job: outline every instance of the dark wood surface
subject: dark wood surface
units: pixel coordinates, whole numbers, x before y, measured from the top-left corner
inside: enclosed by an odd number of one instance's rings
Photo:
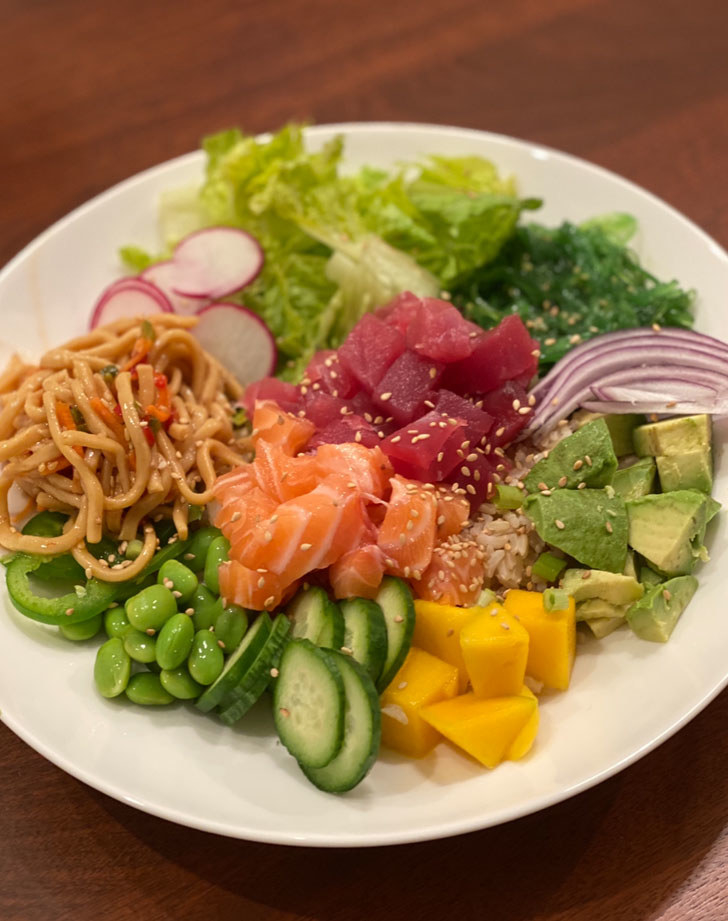
[[[403,120],[456,124],[508,133],[564,149],[616,170],[662,196],[728,246],[728,8],[724,0],[511,0],[244,0],[87,2],[83,0],[0,0],[0,203],[0,263],[4,262],[50,223],[104,188],[145,167],[194,148],[202,134],[237,123],[252,131],[273,129],[292,118],[316,121]],[[439,919],[444,917],[578,921],[726,919],[728,915],[728,693],[724,693],[676,737],[617,777],[559,806],[502,827],[452,839],[395,848],[325,852],[260,845],[190,831],[137,812],[81,784],[58,770],[0,725],[0,920],[5,921],[208,919]]]

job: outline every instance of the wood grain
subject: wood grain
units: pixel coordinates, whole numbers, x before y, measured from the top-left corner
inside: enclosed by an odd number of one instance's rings
[[[728,145],[728,8],[723,0],[642,0],[513,0],[507,3],[472,0],[214,0],[193,4],[131,0],[121,4],[75,0],[1,0],[0,111],[0,264],[74,206],[136,171],[194,148],[203,134],[237,123],[252,131],[272,129],[291,118],[319,121],[402,120],[457,124],[502,132],[553,145],[609,167],[658,193],[728,246],[725,170]],[[234,841],[184,829],[134,811],[80,784],[47,762],[0,726],[0,920],[5,921],[208,919],[438,919],[450,916],[511,921],[700,921],[727,918],[728,877],[728,693],[722,695],[677,736],[619,776],[559,806],[500,828],[427,844],[373,850],[307,851]]]

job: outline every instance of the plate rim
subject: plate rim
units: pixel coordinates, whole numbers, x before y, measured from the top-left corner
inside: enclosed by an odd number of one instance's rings
[[[539,812],[581,793],[617,774],[660,746],[690,722],[715,699],[728,684],[728,666],[724,677],[707,691],[677,720],[632,752],[590,776],[550,793],[528,797],[523,804],[491,811],[485,820],[476,815],[466,820],[460,818],[414,829],[361,834],[337,833],[287,833],[250,830],[215,820],[200,821],[177,810],[159,805],[147,798],[134,797],[60,756],[4,709],[0,710],[0,720],[16,735],[42,756],[69,775],[117,801],[176,824],[232,838],[271,844],[329,848],[389,846],[440,839],[482,830]],[[564,162],[617,183],[648,200],[695,233],[716,257],[728,265],[728,251],[690,218],[650,190],[605,167],[565,151],[527,139],[494,132],[445,124],[390,121],[360,121],[320,124],[304,128],[307,137],[386,133],[409,134],[426,131],[458,137],[486,140],[522,150],[543,159],[553,156]],[[0,287],[11,273],[51,238],[100,204],[108,202],[143,182],[176,166],[204,161],[204,152],[198,149],[166,160],[131,175],[96,194],[59,218],[33,238],[0,269]]]

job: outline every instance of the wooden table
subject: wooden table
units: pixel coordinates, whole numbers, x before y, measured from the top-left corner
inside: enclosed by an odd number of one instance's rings
[[[728,8],[723,0],[600,0],[417,0],[214,0],[186,4],[167,0],[88,3],[83,0],[1,0],[0,113],[1,264],[66,211],[129,174],[195,147],[201,135],[235,123],[253,131],[272,129],[293,118],[317,121],[402,120],[457,124],[512,134],[564,149],[610,167],[667,199],[727,246],[726,152],[728,148]],[[728,732],[728,692],[678,735],[621,775],[570,801],[506,826],[448,840],[388,849],[322,852],[239,842],[181,828],[123,806],[60,772],[0,725],[0,918],[4,921],[211,919],[475,918],[702,921],[728,918]]]

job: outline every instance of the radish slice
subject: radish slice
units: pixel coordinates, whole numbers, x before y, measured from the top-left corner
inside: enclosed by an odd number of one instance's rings
[[[187,236],[176,247],[173,256],[175,271],[178,275],[173,287],[175,293],[184,297],[218,299],[240,290],[254,280],[262,269],[264,259],[263,252],[257,240],[247,232],[234,228],[222,226],[202,229]]]
[[[249,309],[233,303],[216,303],[203,308],[197,314],[199,321],[192,331],[202,346],[222,364],[244,387],[275,372],[277,354],[274,337],[264,321]]]
[[[118,279],[105,289],[93,309],[90,322],[91,329],[119,320],[148,315],[173,312],[172,306],[163,292],[149,281],[136,277]]]
[[[195,313],[205,306],[205,302],[199,298],[186,297],[175,292],[175,287],[180,282],[181,276],[179,264],[172,260],[152,264],[140,274],[140,278],[150,282],[160,289],[166,296],[176,313],[187,316]]]

